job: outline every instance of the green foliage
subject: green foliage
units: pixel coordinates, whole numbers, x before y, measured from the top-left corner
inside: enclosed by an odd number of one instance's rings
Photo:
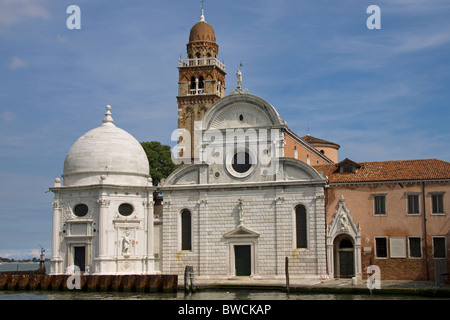
[[[150,171],[151,176],[153,181],[153,185],[157,185],[163,179],[168,177],[177,167],[173,162],[171,158],[171,150],[169,145],[163,145],[159,142],[155,141],[149,142],[140,142],[147,155],[149,161]]]

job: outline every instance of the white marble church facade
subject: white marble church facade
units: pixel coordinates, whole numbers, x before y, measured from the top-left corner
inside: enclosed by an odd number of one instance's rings
[[[267,101],[250,94],[237,92],[214,103],[203,117],[201,132],[203,144],[201,150],[202,158],[197,163],[184,165],[171,174],[162,184],[160,190],[164,195],[162,253],[162,272],[182,274],[186,265],[192,265],[200,278],[232,278],[238,276],[248,276],[253,278],[272,279],[285,276],[285,257],[289,258],[290,276],[295,277],[317,278],[326,272],[325,217],[324,194],[323,188],[327,179],[305,163],[295,159],[282,157],[284,144],[282,130],[286,125],[275,109]],[[243,163],[240,167],[236,162],[242,154]]]

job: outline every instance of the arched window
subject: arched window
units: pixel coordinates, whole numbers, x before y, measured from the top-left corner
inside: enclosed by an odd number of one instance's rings
[[[186,209],[181,212],[181,250],[192,250],[192,245],[191,236],[192,232],[191,213],[189,210]]]
[[[303,205],[299,205],[295,208],[296,228],[296,248],[307,248],[307,224],[306,209]]]
[[[294,158],[297,159],[298,159],[298,149],[296,145],[294,148]]]
[[[190,80],[190,89],[192,94],[192,90],[194,90],[195,93],[196,87],[196,79],[193,75]]]
[[[198,87],[199,91],[199,94],[202,94],[204,89],[204,80],[203,76],[200,76],[199,79]]]

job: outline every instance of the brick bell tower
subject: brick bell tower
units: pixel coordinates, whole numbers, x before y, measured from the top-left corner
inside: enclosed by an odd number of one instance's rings
[[[195,145],[193,133],[195,121],[200,121],[205,113],[213,103],[225,96],[225,65],[217,59],[219,46],[217,46],[214,29],[205,20],[203,9],[202,10],[200,20],[190,29],[189,42],[187,45],[187,59],[180,59],[178,67],[179,72],[178,93],[177,99],[178,107],[178,129],[186,129],[190,134],[191,139],[189,147],[193,150]],[[180,154],[181,158],[187,158],[187,155]]]

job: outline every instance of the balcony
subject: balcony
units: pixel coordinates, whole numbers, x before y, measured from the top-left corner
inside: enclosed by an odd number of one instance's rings
[[[205,58],[184,59],[179,59],[179,66],[177,67],[185,67],[206,66],[215,66],[217,67],[224,72],[225,72],[225,65],[221,62],[215,58],[211,57],[203,57]]]
[[[190,89],[190,95],[200,95],[204,94],[204,89]]]

